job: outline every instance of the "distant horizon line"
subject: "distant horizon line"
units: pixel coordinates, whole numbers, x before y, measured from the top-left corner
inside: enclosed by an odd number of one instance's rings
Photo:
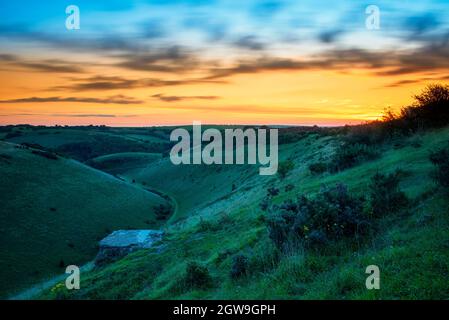
[[[0,124],[0,128],[3,127],[33,127],[56,128],[76,128],[103,127],[110,128],[159,128],[182,127],[188,127],[193,125],[191,124],[155,125],[148,125],[150,126],[143,125],[131,126],[109,125],[96,124],[82,125],[61,125],[57,124],[53,125],[45,125],[29,124],[23,123],[21,124]],[[284,128],[298,127],[298,128],[302,127],[311,128],[315,127],[322,128],[334,128],[350,126],[355,126],[362,125],[365,123],[374,122],[372,121],[367,121],[354,124],[327,125],[311,124],[305,125],[299,124],[228,124],[206,123],[202,123],[203,126],[236,126],[240,127],[249,126],[257,126],[264,127],[262,126]]]

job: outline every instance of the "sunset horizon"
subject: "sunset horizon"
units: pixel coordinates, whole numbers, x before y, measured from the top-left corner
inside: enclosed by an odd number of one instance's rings
[[[412,103],[413,96],[430,83],[447,84],[449,20],[443,13],[448,3],[436,0],[404,5],[381,0],[374,7],[364,1],[356,4],[340,3],[327,6],[308,1],[250,1],[243,3],[228,1],[198,1],[178,0],[165,3],[158,1],[78,1],[75,12],[67,4],[3,3],[0,7],[0,79],[3,85],[0,89],[0,124],[63,125],[151,126],[183,125],[198,121],[217,124],[265,124],[337,126],[358,124],[379,119],[386,108],[396,112]]]

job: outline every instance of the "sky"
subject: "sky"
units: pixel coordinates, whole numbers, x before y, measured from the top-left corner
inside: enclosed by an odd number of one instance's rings
[[[429,83],[449,84],[449,0],[397,1],[389,0],[353,1],[297,0],[116,0],[26,1],[0,1],[0,124],[67,125],[149,126],[187,124],[197,121],[212,124],[272,124],[329,126],[360,123],[378,119],[386,109],[399,110],[413,101],[413,95],[418,93]],[[72,12],[66,13],[66,8],[73,5],[79,7],[80,29],[67,28],[66,23]]]

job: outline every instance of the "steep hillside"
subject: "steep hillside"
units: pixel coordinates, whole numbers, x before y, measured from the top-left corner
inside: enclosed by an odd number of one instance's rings
[[[178,201],[179,215],[167,224],[164,251],[142,250],[104,268],[85,273],[82,290],[68,293],[64,288],[56,287],[42,294],[40,298],[111,299],[160,299],[185,298],[220,299],[253,298],[274,299],[278,298],[315,299],[405,299],[446,298],[449,294],[449,206],[446,195],[438,188],[431,177],[434,168],[429,160],[429,153],[437,148],[448,146],[449,132],[448,128],[396,139],[378,146],[379,156],[372,160],[361,162],[346,170],[335,172],[311,173],[310,164],[331,160],[342,140],[342,136],[309,134],[295,142],[282,145],[280,151],[281,161],[291,160],[295,167],[284,177],[258,177],[256,169],[239,166],[225,166],[221,169],[204,166],[173,166],[163,160],[151,167],[126,174],[166,192]],[[266,200],[275,205],[288,200],[296,201],[298,195],[315,196],[325,185],[334,186],[338,183],[344,183],[352,195],[364,197],[369,194],[373,176],[380,172],[387,174],[396,171],[400,173],[400,188],[410,200],[406,208],[396,212],[385,211],[383,216],[376,219],[369,235],[356,241],[350,237],[339,241],[331,241],[319,249],[295,247],[285,251],[278,249],[270,236],[267,221],[269,214],[261,206]],[[381,290],[369,291],[365,289],[366,267],[373,264],[379,266],[381,273]]]
[[[22,147],[0,141],[0,218],[2,222],[0,226],[0,253],[1,282],[0,297],[19,289],[27,287],[56,274],[62,274],[66,265],[73,264],[80,265],[94,258],[97,252],[97,244],[100,239],[112,231],[117,229],[158,227],[152,207],[167,202],[159,196],[117,179],[105,173],[98,171],[72,160],[68,160],[40,150]]]

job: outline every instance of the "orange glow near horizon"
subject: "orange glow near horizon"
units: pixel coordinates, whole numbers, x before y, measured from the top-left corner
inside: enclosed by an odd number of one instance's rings
[[[187,124],[197,121],[207,124],[269,124],[333,126],[358,123],[378,119],[386,108],[391,108],[396,111],[411,103],[413,94],[419,93],[425,84],[418,82],[407,86],[387,87],[393,81],[387,77],[373,76],[367,73],[354,70],[345,74],[334,71],[273,71],[234,76],[228,79],[226,83],[203,83],[155,88],[133,88],[118,90],[73,92],[68,90],[54,90],[48,89],[67,85],[69,77],[57,76],[44,73],[16,71],[0,71],[0,81],[4,84],[0,90],[1,100],[21,99],[27,97],[59,97],[94,98],[105,99],[112,96],[130,96],[143,102],[138,104],[110,104],[73,102],[5,103],[0,104],[0,124],[70,125],[146,126]],[[186,100],[168,102],[152,97],[158,94],[169,97],[182,97]],[[200,96],[217,97],[216,99],[200,99],[188,98]],[[403,78],[396,77],[394,81],[413,80],[408,76]],[[121,77],[134,78],[135,74],[127,75],[120,74]]]

